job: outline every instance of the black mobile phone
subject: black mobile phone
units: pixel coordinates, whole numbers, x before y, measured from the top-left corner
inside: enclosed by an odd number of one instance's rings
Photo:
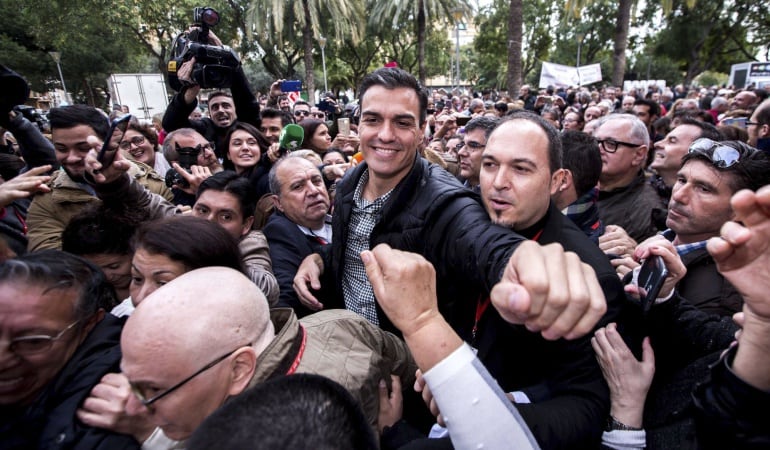
[[[470,121],[471,117],[463,116],[460,116],[456,117],[456,124],[459,126],[464,126]]]
[[[637,279],[637,286],[640,291],[640,302],[643,314],[647,313],[657,298],[665,280],[669,273],[665,265],[663,258],[659,256],[651,255],[642,263]]]
[[[97,157],[97,159],[102,165],[102,169],[109,167],[114,160],[116,154],[119,149],[119,145],[123,138],[127,129],[132,116],[128,114],[113,121],[107,136]]]

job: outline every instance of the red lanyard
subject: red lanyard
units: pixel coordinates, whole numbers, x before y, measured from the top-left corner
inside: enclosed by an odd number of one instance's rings
[[[478,329],[478,325],[484,313],[488,307],[490,303],[490,296],[485,297],[479,296],[476,309],[474,325],[472,329],[472,341],[475,343],[477,333]],[[543,233],[543,229],[541,229],[534,236],[532,240],[537,242]]]
[[[299,329],[302,334],[302,341],[300,347],[296,356],[292,364],[286,374],[286,375],[290,375],[294,373],[299,365],[304,352],[305,347],[306,343],[306,332],[303,326],[300,323]]]

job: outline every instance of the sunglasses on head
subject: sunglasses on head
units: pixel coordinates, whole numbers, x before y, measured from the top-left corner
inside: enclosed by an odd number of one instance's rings
[[[743,155],[742,151],[716,141],[706,138],[700,138],[693,142],[689,148],[688,153],[703,155],[711,161],[714,166],[720,169],[725,169],[733,166],[738,163]]]

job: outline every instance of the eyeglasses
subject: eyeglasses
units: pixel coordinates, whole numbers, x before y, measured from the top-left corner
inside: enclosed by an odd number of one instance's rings
[[[457,145],[457,150],[459,150],[466,146],[472,151],[483,149],[485,148],[485,145],[473,141],[469,141],[467,142],[461,143]]]
[[[197,376],[223,361],[238,350],[246,346],[251,346],[248,343],[247,345],[241,346],[219,357],[210,363],[206,365],[188,377],[184,379],[170,388],[148,399],[139,387],[132,383],[129,383],[131,389],[133,393],[144,406],[149,406],[164,397],[177,390]]]
[[[321,112],[319,113],[312,113],[311,116],[317,118],[324,118],[326,117],[325,113]]]
[[[81,320],[77,320],[71,324],[54,336],[42,335],[34,335],[18,337],[10,340],[9,347],[11,352],[19,356],[27,356],[45,352],[51,348],[54,342],[60,339],[64,334],[75,326]]]
[[[761,124],[758,122],[753,122],[747,121],[746,124],[746,126],[758,126]]]
[[[742,155],[741,151],[732,147],[719,143],[707,138],[700,138],[693,142],[689,148],[688,153],[703,155],[711,161],[713,165],[719,169],[726,169],[733,166],[739,162]]]
[[[296,110],[298,111],[294,111],[294,115],[297,116],[309,116],[311,112],[302,110]]]
[[[643,144],[637,144],[620,141],[615,140],[611,139],[598,139],[597,143],[602,146],[607,153],[615,153],[619,145],[631,147],[638,147]]]
[[[139,135],[127,140],[120,141],[119,148],[123,150],[129,150],[132,144],[138,146],[144,144],[147,139],[143,136]]]

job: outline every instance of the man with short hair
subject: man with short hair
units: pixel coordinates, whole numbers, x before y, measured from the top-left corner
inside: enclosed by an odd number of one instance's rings
[[[210,175],[221,172],[223,168],[216,155],[215,143],[207,141],[205,137],[193,128],[180,128],[168,134],[165,139],[162,148],[164,157],[172,165],[172,169],[181,177],[187,181],[188,186],[172,186],[173,197],[172,202],[177,205],[191,206],[195,200],[195,194],[201,182]],[[191,166],[189,172],[177,164],[180,158],[179,149],[186,149],[197,153],[196,164]]]
[[[262,230],[268,241],[273,270],[280,287],[279,306],[293,308],[298,317],[303,317],[313,312],[300,302],[292,286],[297,270],[304,258],[311,254],[320,252],[321,247],[332,241],[331,218],[328,214],[330,201],[321,173],[318,168],[305,158],[290,154],[274,163],[269,174],[271,191],[274,195],[273,201],[276,210],[271,214]]]
[[[584,110],[584,119],[585,123],[598,119],[604,115],[602,110],[596,106],[590,106]]]
[[[729,107],[729,103],[724,97],[718,96],[711,99],[710,107],[707,111],[713,118],[715,124],[719,124],[720,119],[722,115],[728,111]]]
[[[261,124],[259,129],[270,143],[278,143],[281,132],[286,125],[293,123],[291,116],[280,110],[271,108],[266,108],[261,111]]]
[[[595,275],[583,273],[578,267],[556,269],[556,265],[577,263],[558,251],[553,251],[525,241],[511,230],[492,225],[488,216],[473,194],[442,168],[424,161],[418,153],[425,131],[427,94],[415,77],[400,68],[381,68],[363,78],[359,96],[361,108],[359,134],[365,162],[350,170],[338,184],[333,217],[333,241],[328,253],[308,255],[298,270],[293,284],[302,303],[312,309],[345,307],[390,330],[394,329],[375,302],[371,285],[366,278],[360,252],[380,243],[387,243],[397,249],[420,252],[435,265],[439,276],[438,290],[442,312],[462,337],[470,338],[474,307],[473,300],[481,293],[489,293],[494,285],[505,285],[515,277],[528,289],[527,277],[513,274],[538,268],[538,277],[548,278],[551,286],[569,283],[568,292],[552,290],[534,297],[531,304],[543,309],[531,319],[530,329],[537,330],[552,338],[562,335],[575,337],[590,329],[606,308],[604,298],[588,295],[587,289],[598,289]],[[311,291],[322,286],[333,287],[336,295],[326,295],[322,304]],[[572,270],[587,277],[573,286],[577,279],[563,277]],[[550,302],[564,302],[558,311],[542,314],[555,305]],[[535,311],[522,312],[522,318]],[[562,316],[558,324],[552,321]]]
[[[651,142],[659,140],[655,132],[653,125],[660,115],[660,107],[657,102],[646,99],[636,99],[632,108],[632,113],[638,117],[645,125],[647,127]]]
[[[599,217],[598,204],[598,190],[597,185],[601,172],[602,164],[599,147],[594,138],[586,133],[570,130],[561,132],[562,154],[562,159],[564,175],[561,185],[557,187],[556,191],[551,197],[557,208],[577,225],[594,243],[598,244],[599,237],[604,233],[604,225]]]
[[[629,113],[633,113],[634,105],[637,99],[635,97],[628,95],[627,95],[622,98],[621,109],[623,111],[618,111],[620,112]]]
[[[512,327],[492,308],[478,307],[473,344],[478,350],[478,356],[505,392],[524,391],[513,394],[520,412],[543,448],[592,448],[599,441],[605,421],[609,395],[600,377],[600,370],[592,356],[589,336],[572,341],[551,342],[520,327]],[[527,112],[516,112],[501,121],[490,135],[483,153],[480,177],[482,199],[491,220],[543,245],[557,243],[580,258],[598,277],[609,306],[615,314],[624,296],[622,287],[606,257],[581,231],[556,208],[550,197],[563,185],[562,152],[558,131],[541,117]],[[525,375],[515,361],[539,359],[553,361],[553,365],[530,365]],[[537,416],[544,409],[560,420],[548,420]],[[545,395],[534,386],[547,385],[549,393]],[[525,146],[511,146],[509,142],[527,142]]]
[[[679,125],[673,129],[661,140],[654,144],[654,157],[649,167],[657,173],[650,180],[651,184],[655,187],[662,200],[667,203],[670,199],[671,189],[676,181],[678,172],[682,165],[682,158],[686,155],[691,144],[696,140],[703,137],[716,141],[720,141],[724,138],[717,128],[710,124],[688,117],[682,119]]]
[[[683,163],[673,187],[666,224],[670,228],[663,234],[672,239],[687,269],[687,273],[677,286],[680,294],[695,306],[707,312],[728,316],[741,310],[742,298],[717,271],[705,248],[706,241],[711,237],[718,236],[722,225],[735,217],[729,199],[738,191],[744,189],[755,191],[770,182],[770,156],[737,141],[727,141],[717,142],[704,138],[692,143],[689,151],[682,159]]]
[[[105,312],[117,303],[114,291],[101,271],[96,266],[78,257],[54,249],[29,254],[0,263],[0,333],[4,336],[0,355],[0,440],[4,449],[14,450],[40,448],[140,449],[139,444],[132,437],[85,425],[76,418],[75,413],[91,389],[106,373],[119,372],[121,320]]]
[[[618,225],[625,229],[630,236],[638,242],[656,233],[657,229],[652,216],[653,210],[665,208],[654,189],[646,181],[644,170],[650,139],[648,130],[644,123],[636,116],[627,114],[614,114],[600,119],[593,133],[600,146],[602,161],[602,171],[599,181],[599,215],[604,225]]]
[[[260,288],[265,295],[269,304],[274,306],[278,303],[279,285],[274,275],[265,235],[260,230],[253,230],[254,218],[258,198],[249,180],[231,171],[223,171],[208,177],[200,184],[192,210],[192,215],[220,224],[238,243],[247,276]]]
[[[325,376],[343,385],[363,407],[369,424],[376,427],[378,414],[379,384],[384,375],[395,374],[405,379],[405,386],[410,385],[416,368],[403,341],[377,328],[352,312],[341,310],[324,311],[299,320],[290,309],[281,308],[270,310],[261,291],[242,274],[232,269],[220,267],[209,267],[185,273],[146,297],[128,320],[121,338],[122,358],[121,367],[135,395],[129,396],[125,410],[129,414],[143,413],[170,438],[179,441],[187,439],[205,419],[227,400],[264,381],[296,373],[309,373]]]
[[[306,119],[310,117],[311,112],[311,108],[309,103],[302,100],[299,100],[294,103],[293,108],[293,114],[295,122],[299,123]]]
[[[110,126],[109,120],[101,111],[86,105],[71,105],[51,109],[49,115],[56,158],[61,165],[61,170],[53,174],[50,183],[51,191],[35,196],[29,208],[27,217],[29,250],[49,249],[61,249],[61,234],[70,219],[89,205],[100,202],[93,188],[84,178],[86,154],[94,147],[88,141],[89,137],[94,137],[99,141],[103,141],[109,132]],[[153,171],[150,167],[138,162],[129,162],[129,175],[146,188],[168,199],[172,199],[172,193],[165,185],[164,180]]]
[[[473,118],[466,124],[464,136],[462,139],[462,145],[458,152],[460,175],[464,181],[464,185],[475,192],[479,193],[479,174],[481,167],[481,157],[485,147],[489,135],[497,124],[498,118],[486,117],[482,116]]]
[[[751,117],[747,123],[747,129],[749,137],[748,144],[766,152],[770,152],[770,99],[762,102],[754,111]]]

